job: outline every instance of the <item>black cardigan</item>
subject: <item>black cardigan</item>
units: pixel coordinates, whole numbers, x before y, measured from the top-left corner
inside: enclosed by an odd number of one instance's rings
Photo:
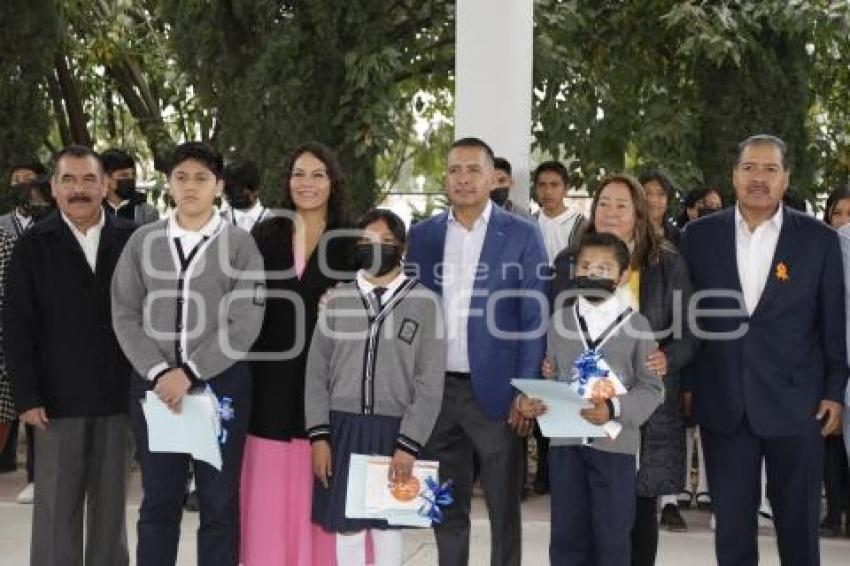
[[[18,240],[11,259],[6,285],[6,304],[3,312],[4,346],[16,409],[21,412],[43,405],[49,417],[80,417],[103,416],[127,412],[130,366],[117,341],[111,321],[110,285],[115,267],[123,248],[136,226],[106,213],[97,253],[96,272],[92,272],[79,243],[57,211],[31,228]]]
[[[322,237],[315,251],[307,261],[302,279],[295,277],[280,278],[269,275],[266,280],[268,295],[262,329],[254,347],[256,353],[279,353],[291,350],[300,336],[301,340],[300,349],[291,353],[288,360],[252,361],[253,397],[249,433],[264,438],[286,441],[295,438],[306,438],[304,419],[304,381],[307,357],[318,314],[318,303],[324,293],[343,279],[336,279],[323,272],[319,254],[325,248],[325,263],[336,271],[348,271],[352,278],[356,269],[353,259],[353,242],[351,238],[329,237],[329,230]],[[277,217],[267,220],[256,226],[252,232],[264,261],[267,273],[292,269],[294,262],[292,247],[292,224],[289,219]],[[276,298],[271,295],[276,291],[294,292],[304,304],[303,313],[298,313],[292,298]]]

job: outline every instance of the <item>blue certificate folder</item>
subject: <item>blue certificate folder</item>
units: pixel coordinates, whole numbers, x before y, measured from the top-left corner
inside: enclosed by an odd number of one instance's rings
[[[603,427],[592,424],[579,415],[582,408],[591,408],[593,405],[576,393],[568,383],[558,381],[537,379],[511,379],[512,385],[529,397],[541,400],[547,407],[547,412],[536,419],[544,436],[550,438],[596,438],[608,436]]]

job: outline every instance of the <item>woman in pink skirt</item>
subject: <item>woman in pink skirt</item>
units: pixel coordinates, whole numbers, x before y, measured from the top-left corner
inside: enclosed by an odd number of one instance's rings
[[[349,234],[335,234],[335,230],[350,228],[345,181],[342,171],[333,153],[320,143],[307,143],[296,149],[287,161],[284,179],[283,207],[287,212],[258,224],[252,232],[265,262],[268,295],[263,328],[254,348],[256,361],[252,362],[253,384],[253,403],[249,433],[246,443],[241,487],[242,519],[241,559],[243,566],[332,566],[336,565],[334,536],[311,523],[311,500],[313,488],[310,445],[306,437],[304,418],[304,381],[306,361],[321,297],[340,280],[352,278],[357,267],[352,264],[353,242]]]

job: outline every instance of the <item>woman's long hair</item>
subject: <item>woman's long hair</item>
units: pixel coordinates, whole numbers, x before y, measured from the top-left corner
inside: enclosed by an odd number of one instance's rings
[[[665,246],[662,239],[657,235],[650,221],[648,204],[645,193],[640,183],[631,175],[618,173],[605,176],[602,180],[594,195],[591,207],[588,231],[595,232],[595,218],[599,199],[604,189],[609,185],[615,183],[622,183],[628,187],[632,200],[635,215],[634,238],[634,248],[632,252],[630,265],[634,269],[639,269],[645,265],[659,261]]]
[[[836,189],[828,196],[824,212],[824,222],[832,227],[832,216],[837,205],[841,200],[850,198],[850,185],[847,185]]]
[[[326,230],[351,226],[351,215],[346,177],[334,152],[325,145],[314,141],[300,144],[288,157],[283,172],[284,189],[281,203],[282,207],[293,211],[296,209],[291,192],[291,178],[295,163],[300,156],[307,153],[311,154],[325,165],[330,182],[330,192],[327,209]]]

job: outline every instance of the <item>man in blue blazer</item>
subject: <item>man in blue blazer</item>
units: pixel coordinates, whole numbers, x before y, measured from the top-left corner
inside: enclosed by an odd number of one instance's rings
[[[531,423],[522,419],[515,407],[516,392],[509,383],[512,378],[537,378],[545,351],[545,335],[548,318],[548,260],[538,227],[492,204],[490,194],[494,180],[493,152],[486,143],[476,138],[465,138],[454,143],[448,157],[446,188],[452,209],[410,228],[407,264],[422,283],[441,295],[447,333],[447,370],[442,410],[425,453],[441,462],[441,479],[452,479],[455,503],[446,509],[445,520],[435,528],[441,566],[465,566],[469,559],[470,510],[473,480],[473,452],[480,458],[480,477],[487,500],[491,527],[491,565],[519,566],[521,559],[520,497],[523,479],[521,442],[516,434],[527,434]]]
[[[694,420],[701,426],[709,483],[716,520],[716,550],[719,566],[757,564],[757,513],[760,497],[760,471],[763,459],[766,466],[768,496],[773,509],[781,563],[796,566],[819,565],[818,529],[823,457],[823,436],[840,427],[841,401],[848,373],[845,339],[845,316],[841,253],[836,233],[819,221],[781,205],[790,180],[784,141],[772,136],[757,135],[741,142],[733,172],[737,206],[688,224],[682,243],[682,252],[688,264],[698,302],[688,308],[694,332],[704,342],[691,370]]]

